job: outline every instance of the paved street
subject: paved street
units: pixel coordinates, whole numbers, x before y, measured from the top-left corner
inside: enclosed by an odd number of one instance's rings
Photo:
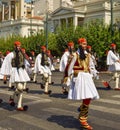
[[[44,95],[43,91],[40,87],[40,83],[41,77],[39,76],[37,77],[38,83],[28,83],[27,86],[30,90],[29,93],[24,92],[24,97],[23,102],[24,104],[29,106],[29,107],[28,111],[24,112],[20,112],[16,111],[14,107],[9,106],[8,102],[9,98],[9,96],[14,92],[8,90],[7,84],[3,84],[3,81],[0,81],[0,96],[3,100],[3,103],[0,104],[0,130],[82,130],[80,127],[79,122],[77,119],[79,113],[77,109],[80,105],[81,101],[72,101],[67,99],[67,96],[62,94],[61,89],[60,83],[62,74],[59,72],[53,72],[53,76],[52,79],[55,83],[54,85],[50,86],[51,91],[52,89],[52,93],[50,96],[46,95]],[[105,80],[109,80],[109,79],[111,75],[107,73],[101,73],[100,76],[100,80],[96,80],[95,83],[101,98],[99,100],[93,101],[92,102],[90,106],[88,122],[93,126],[94,130],[120,130],[120,91],[111,90],[107,90],[103,85],[101,81],[104,79]],[[112,81],[111,85],[114,89],[114,81]]]

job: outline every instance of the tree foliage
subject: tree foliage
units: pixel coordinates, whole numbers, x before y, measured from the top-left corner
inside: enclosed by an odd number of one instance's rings
[[[116,43],[119,49],[120,47],[120,30],[116,29],[114,29],[114,35],[111,35],[111,33],[110,26],[104,24],[102,21],[98,20],[95,20],[90,22],[85,24],[86,25],[74,27],[74,26],[60,28],[59,27],[55,33],[49,33],[48,36],[48,49],[50,49],[53,55],[60,56],[61,56],[67,46],[67,43],[71,41],[72,41],[75,43],[75,47],[77,50],[78,43],[77,45],[78,38],[83,37],[85,37],[87,40],[88,44],[92,46],[93,51],[97,52],[98,56],[101,57],[105,55],[105,51],[109,49],[109,44],[112,42]],[[45,32],[42,31],[27,37],[23,37],[14,35],[6,38],[0,38],[0,51],[2,51],[4,53],[8,50],[12,51],[14,46],[13,45],[14,41],[19,41],[22,43],[22,47],[26,49],[27,53],[28,52],[31,50],[35,50],[37,54],[38,53],[40,52],[40,46],[42,45],[46,45],[46,37]],[[118,50],[119,51],[120,53],[120,50]]]

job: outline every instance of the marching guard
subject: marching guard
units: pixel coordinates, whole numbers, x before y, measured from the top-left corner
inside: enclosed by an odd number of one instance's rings
[[[113,74],[112,78],[110,78],[115,80],[115,88],[113,89],[118,90],[120,90],[119,85],[120,70],[120,62],[119,55],[116,51],[116,44],[112,43],[110,46],[110,50],[108,51],[107,58],[108,71],[112,72]]]
[[[81,106],[80,107],[80,113],[78,118],[82,127],[88,129],[88,130],[92,130],[93,128],[89,125],[87,121],[88,117],[88,111],[90,103],[92,99],[99,99],[99,96],[94,83],[92,77],[91,73],[90,75],[90,70],[89,66],[90,62],[90,54],[86,52],[87,42],[85,38],[81,38],[78,40],[79,46],[79,47],[76,53],[73,54],[73,57],[70,63],[68,71],[68,76],[72,76],[71,83],[68,95],[68,99],[78,100],[82,100],[83,101]]]
[[[92,75],[94,80],[95,79],[99,79],[99,73],[96,69],[96,60],[93,54],[92,53],[92,48],[89,44],[87,47],[87,51],[90,55],[90,72]]]
[[[55,69],[53,65],[53,56],[51,55],[51,51],[50,50],[46,50],[48,51],[46,52],[48,57],[49,68],[51,72],[51,75],[49,75],[49,85],[54,84],[54,82],[52,82],[52,77],[51,79],[52,73],[52,71],[56,70]]]
[[[68,94],[68,91],[67,91],[65,86],[67,85],[68,87],[69,85],[68,70],[69,64],[72,58],[74,51],[74,43],[73,42],[69,42],[67,45],[68,47],[67,51],[65,51],[61,58],[60,62],[59,71],[64,73],[63,76],[63,78],[61,82],[62,82],[62,90],[63,94]]]
[[[0,70],[1,72],[1,68],[4,58],[2,52],[0,50]],[[0,79],[3,79],[4,76],[0,73]]]
[[[12,83],[16,83],[16,87],[14,92],[13,95],[10,96],[9,102],[11,106],[15,106],[15,97],[19,98],[18,99],[17,106],[17,110],[20,111],[24,111],[28,109],[28,106],[23,106],[22,101],[23,97],[23,93],[24,85],[27,81],[30,81],[30,79],[25,69],[24,60],[24,56],[22,52],[21,51],[21,42],[17,41],[15,41],[14,44],[14,51],[9,53],[5,58],[4,60],[1,69],[2,67],[1,73],[4,75],[10,75],[10,82]]]
[[[29,72],[31,81],[33,81],[34,75],[34,67],[36,56],[35,55],[35,51],[33,50],[31,50],[30,54],[30,58],[31,62],[30,71]],[[34,83],[36,80],[37,79],[34,79]]]
[[[51,70],[49,68],[49,64],[48,57],[46,52],[47,50],[45,46],[41,46],[41,53],[37,55],[35,62],[34,70],[34,74],[37,75],[38,73],[42,74],[42,79],[41,88],[44,89],[45,89],[44,92],[44,94],[51,94],[51,90],[48,90],[49,86],[49,77],[51,74]]]
[[[0,52],[0,70],[1,72],[1,68],[4,58],[1,51]],[[0,80],[4,78],[4,77],[0,72]],[[2,101],[4,100],[0,99],[0,103],[2,103]]]

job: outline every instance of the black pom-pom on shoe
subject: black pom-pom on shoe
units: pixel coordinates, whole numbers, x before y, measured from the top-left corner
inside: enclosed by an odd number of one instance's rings
[[[4,84],[7,84],[7,81],[3,81]]]
[[[42,84],[40,84],[42,90],[43,89],[46,87]]]
[[[52,92],[50,89],[48,92],[44,92],[44,94],[50,95]]]
[[[24,91],[28,93],[29,92],[29,88],[27,88],[22,91]]]
[[[14,100],[10,97],[9,102],[10,106],[13,106],[14,108],[15,104]]]
[[[23,106],[24,111],[27,111],[28,110],[28,106],[26,105]]]
[[[51,94],[53,92],[50,90],[49,89],[48,94]]]

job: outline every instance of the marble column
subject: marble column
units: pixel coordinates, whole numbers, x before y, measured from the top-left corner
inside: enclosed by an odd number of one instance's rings
[[[61,19],[59,19],[59,27],[61,27]]]
[[[4,21],[4,3],[2,6],[2,21]]]
[[[9,20],[11,20],[11,5],[9,3]]]
[[[17,8],[18,10],[16,3],[15,4],[15,20],[17,20]]]
[[[78,17],[76,16],[74,16],[73,23],[74,26],[76,27],[78,24]]]

